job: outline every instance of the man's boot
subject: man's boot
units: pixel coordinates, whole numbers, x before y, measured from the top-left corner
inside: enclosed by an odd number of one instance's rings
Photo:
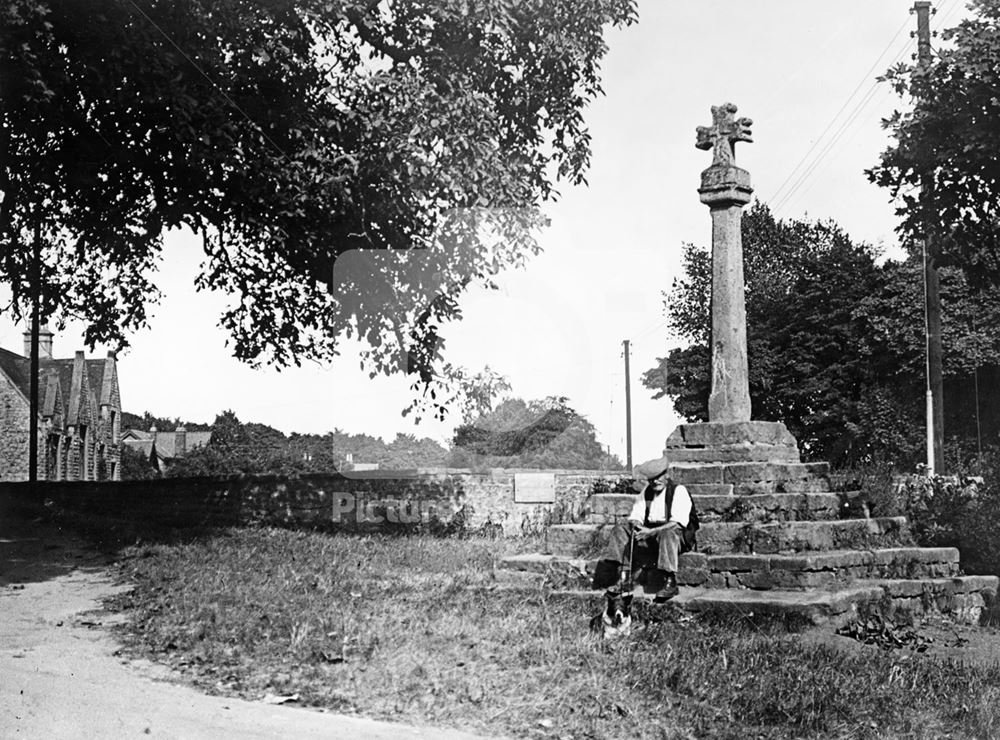
[[[677,595],[679,591],[677,585],[675,573],[667,571],[664,575],[664,586],[655,594],[654,603],[663,603],[671,599]]]

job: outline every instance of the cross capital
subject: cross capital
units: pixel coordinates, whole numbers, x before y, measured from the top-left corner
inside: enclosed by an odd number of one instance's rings
[[[711,126],[697,126],[696,131],[696,147],[703,150],[713,149],[713,165],[729,166],[734,164],[734,146],[737,141],[752,142],[750,127],[753,121],[747,117],[735,118],[737,107],[730,102],[719,106],[711,106],[713,121]]]

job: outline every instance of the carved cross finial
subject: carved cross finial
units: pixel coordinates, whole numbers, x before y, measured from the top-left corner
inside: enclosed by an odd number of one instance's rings
[[[696,128],[697,139],[696,147],[704,150],[713,149],[713,165],[734,165],[734,146],[737,141],[752,142],[750,127],[752,123],[751,119],[744,117],[737,119],[734,116],[738,108],[732,103],[726,103],[720,106],[712,106],[713,125],[709,127],[700,126]]]

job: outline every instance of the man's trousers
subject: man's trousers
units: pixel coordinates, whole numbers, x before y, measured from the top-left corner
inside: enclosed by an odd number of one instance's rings
[[[654,535],[643,540],[636,538],[634,544],[636,561],[640,563],[649,561],[655,551],[657,569],[671,573],[676,573],[678,569],[678,558],[682,542],[682,529],[677,522],[668,522],[665,527]],[[606,556],[607,560],[623,563],[629,561],[629,545],[632,523],[618,523],[612,530]]]

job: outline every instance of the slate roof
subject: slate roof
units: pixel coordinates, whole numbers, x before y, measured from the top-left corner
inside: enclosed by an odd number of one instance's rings
[[[113,379],[106,359],[90,359],[85,361],[91,386],[95,399],[99,405],[104,404],[110,404],[111,400],[111,386]]]
[[[153,444],[153,440],[126,440],[122,443],[133,449],[138,451],[148,458],[152,450]]]
[[[0,349],[0,369],[27,398],[30,392],[30,360],[20,355],[1,348]]]
[[[79,396],[73,392],[92,392],[97,403],[110,403],[111,389],[113,374],[109,371],[105,373],[107,360],[103,359],[83,360],[87,373],[89,387],[76,389],[73,384],[76,358],[58,359],[39,359],[39,400],[43,415],[51,415],[55,409],[56,391],[49,379],[54,378],[58,381],[64,403],[67,404],[68,423],[75,424],[79,405]],[[30,359],[0,347],[0,371],[7,375],[26,398],[30,398]]]

